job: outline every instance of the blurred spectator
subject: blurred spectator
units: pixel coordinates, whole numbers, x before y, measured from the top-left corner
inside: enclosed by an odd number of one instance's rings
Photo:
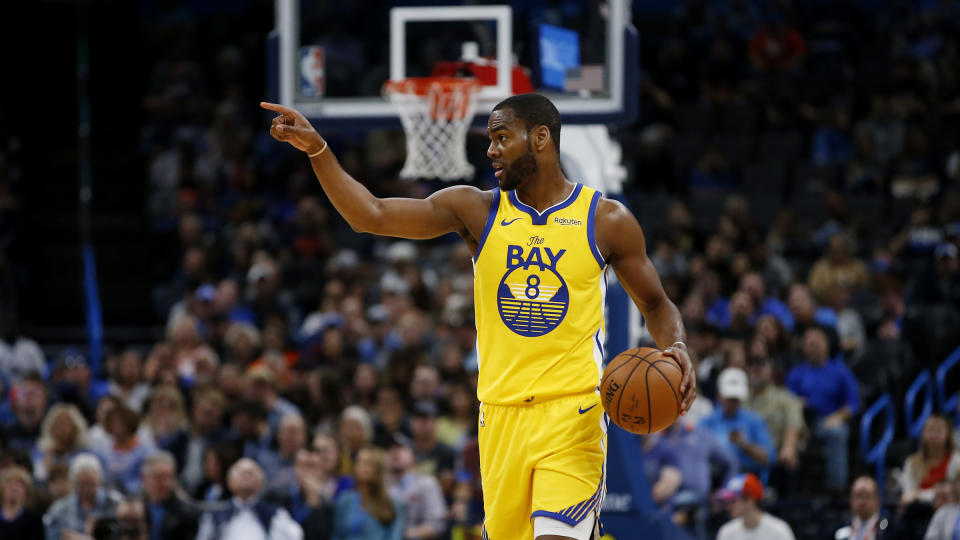
[[[187,424],[183,395],[177,387],[164,385],[155,387],[150,394],[146,406],[146,413],[140,426],[137,431],[137,437],[144,446],[162,446],[180,430],[184,429]]]
[[[112,437],[106,432],[106,421],[107,413],[112,409],[121,405],[121,400],[110,394],[106,394],[99,399],[96,405],[94,418],[96,423],[90,427],[87,433],[87,437],[89,448],[95,452],[99,452],[99,449],[108,447],[112,445]]]
[[[51,503],[70,494],[71,488],[71,484],[69,476],[69,465],[66,463],[58,463],[51,468],[48,472],[46,483],[47,490],[49,497],[44,508],[49,507],[49,503]]]
[[[811,269],[808,282],[812,291],[822,303],[829,301],[831,292],[843,287],[853,292],[863,288],[867,285],[869,276],[865,264],[853,256],[853,250],[852,240],[844,234],[838,234],[830,238],[827,255],[817,261]]]
[[[351,477],[338,475],[339,457],[334,438],[326,433],[319,433],[314,439],[312,448],[300,450],[296,455],[294,468],[295,480],[288,486],[276,486],[268,496],[286,508],[294,519],[303,526],[307,538],[329,539],[333,530],[333,502],[342,493],[353,488],[353,481]]]
[[[154,447],[141,442],[136,435],[140,417],[134,411],[122,404],[108,411],[106,418],[106,429],[111,436],[113,442],[111,446],[97,449],[99,457],[106,466],[104,477],[105,483],[118,488],[128,494],[134,494],[140,489],[140,474],[143,461],[152,451]]]
[[[766,425],[762,417],[746,409],[743,405],[749,398],[748,377],[742,369],[730,367],[721,372],[718,378],[717,388],[720,405],[712,414],[701,421],[700,425],[712,434],[718,442],[731,450],[737,457],[742,471],[748,471],[765,477],[776,456],[776,450]]]
[[[260,540],[299,540],[303,538],[303,530],[285,509],[273,505],[259,498],[264,486],[264,472],[252,459],[242,458],[229,469],[227,480],[228,485],[233,497],[224,508],[206,512],[201,521],[196,540],[217,540],[221,538]]]
[[[352,477],[341,474],[340,450],[334,436],[327,432],[319,432],[313,437],[312,447],[318,458],[318,477],[320,485],[320,494],[327,500],[332,500],[345,491],[352,488],[354,483]]]
[[[789,525],[784,521],[761,510],[759,504],[763,499],[763,486],[757,477],[749,472],[732,477],[718,493],[718,498],[726,504],[733,519],[722,526],[717,534],[717,540],[750,540],[754,539],[775,540],[794,540],[794,535]]]
[[[258,401],[245,400],[237,404],[234,408],[231,420],[232,426],[232,435],[238,438],[243,447],[243,456],[259,461],[264,454],[270,459],[272,439],[267,421],[267,412],[263,405]]]
[[[216,501],[225,499],[230,496],[226,486],[228,470],[243,456],[241,448],[231,442],[220,441],[206,447],[203,454],[203,480],[194,491],[195,498],[205,501]]]
[[[811,155],[811,162],[820,165],[826,165],[845,164],[853,158],[853,143],[850,137],[850,118],[848,112],[840,106],[823,113],[823,117],[813,135]]]
[[[51,402],[62,402],[74,404],[83,412],[85,416],[89,416],[91,381],[91,373],[86,357],[74,350],[66,350],[58,359],[50,375],[51,395]]]
[[[11,466],[0,471],[0,538],[18,539],[17,538],[40,540],[45,537],[44,524],[40,517],[30,510],[32,483],[29,473],[22,468]]]
[[[405,518],[399,505],[392,500],[385,484],[385,459],[381,450],[369,447],[357,451],[355,467],[356,490],[345,493],[338,498],[335,504],[333,540],[402,540],[405,528]]]
[[[129,407],[138,413],[143,413],[143,405],[150,393],[150,386],[144,383],[141,378],[142,366],[142,357],[139,352],[133,349],[127,349],[121,353],[116,370],[109,384],[109,393],[120,399]]]
[[[853,482],[850,492],[850,522],[837,530],[834,536],[835,540],[863,540],[867,539],[882,540],[896,537],[890,522],[882,510],[882,502],[876,481],[868,476],[860,476]]]
[[[765,315],[758,318],[755,328],[754,341],[761,341],[764,345],[765,357],[770,359],[777,371],[776,376],[781,381],[787,366],[792,359],[791,339],[787,329],[783,326],[777,318],[769,315]]]
[[[69,474],[72,491],[70,495],[55,502],[44,517],[46,540],[63,540],[70,537],[70,532],[87,534],[87,521],[113,514],[117,504],[122,500],[122,495],[103,486],[103,472],[99,459],[92,454],[84,453],[75,457],[70,466]]]
[[[858,129],[854,134],[854,152],[852,158],[846,166],[845,181],[848,188],[852,190],[874,190],[878,189],[883,179],[884,171],[884,165],[881,161],[876,149],[876,141],[873,134],[869,131],[864,129]]]
[[[297,454],[295,460],[295,480],[289,485],[275,491],[270,497],[288,510],[293,518],[303,527],[306,538],[322,540],[329,540],[333,530],[333,499],[325,488],[330,478],[318,453],[309,449],[301,449]]]
[[[708,148],[698,161],[690,176],[690,188],[695,191],[727,191],[737,188],[738,180],[732,171],[731,167],[723,153],[714,148]]]
[[[41,427],[48,405],[48,392],[41,377],[37,374],[32,374],[27,376],[13,387],[10,397],[15,418],[15,423],[6,430],[7,441],[11,448],[20,448],[32,454],[37,448],[37,442],[40,435]]]
[[[203,480],[203,451],[212,443],[226,439],[229,432],[221,425],[226,404],[221,392],[214,388],[203,388],[194,393],[191,419],[188,425],[171,435],[162,446],[171,452],[180,468],[179,473],[180,482],[187,491],[192,493]]]
[[[952,503],[943,505],[936,511],[927,528],[924,540],[954,540],[957,536],[960,529],[960,477],[956,477],[950,484],[953,499]]]
[[[46,362],[45,357],[38,343],[18,331],[16,319],[13,323],[5,324],[0,335],[0,377],[4,377],[8,384],[15,384],[31,373],[44,373],[46,369]]]
[[[779,299],[774,296],[768,296],[766,293],[766,286],[762,276],[756,272],[748,272],[741,277],[739,286],[739,290],[746,292],[752,300],[754,305],[757,306],[756,316],[771,315],[777,319],[785,328],[792,329],[794,322],[788,306]]]
[[[120,501],[117,505],[115,513],[115,527],[111,532],[115,533],[110,538],[117,537],[126,540],[146,540],[150,539],[147,520],[148,514],[143,502],[139,499],[132,497]],[[95,529],[94,538],[100,538],[97,534]]]
[[[871,145],[879,162],[885,166],[900,154],[905,139],[905,128],[902,120],[894,114],[888,97],[879,93],[873,96],[869,116],[858,123],[855,129],[858,137],[862,136],[867,137],[872,141]]]
[[[176,466],[174,458],[168,451],[156,450],[145,459],[142,469],[142,478],[146,509],[146,520],[150,540],[179,539],[190,539],[196,537],[199,515],[193,503],[181,497],[178,491],[176,476]],[[118,507],[118,521],[120,511]]]
[[[957,247],[954,243],[944,242],[937,245],[934,251],[935,263],[932,271],[926,270],[915,278],[910,291],[909,298],[911,304],[951,303],[955,305],[960,305],[960,261]]]
[[[35,478],[41,481],[46,480],[48,473],[57,463],[69,463],[78,453],[87,450],[87,424],[80,412],[75,406],[67,404],[55,404],[47,414],[42,426],[37,452],[33,455],[34,465],[33,469]]]
[[[378,374],[376,368],[370,364],[360,364],[356,366],[353,375],[353,383],[349,390],[350,392],[348,399],[352,403],[367,409],[372,409],[377,398],[378,378]],[[330,329],[333,331],[340,333],[335,329]]]
[[[295,480],[294,470],[295,460],[298,452],[307,447],[307,428],[303,417],[296,413],[288,413],[282,417],[276,436],[277,449],[274,460],[260,463],[268,479],[267,484],[267,489],[272,490],[285,486],[289,487]]]
[[[867,337],[864,322],[858,311],[850,306],[851,292],[848,286],[838,286],[829,293],[828,304],[837,314],[837,331],[841,351],[849,358],[854,357],[866,344]]]
[[[468,386],[460,384],[449,387],[447,399],[449,411],[437,420],[437,437],[439,441],[458,451],[462,450],[470,434],[475,434],[477,428],[478,404],[475,395]]]
[[[801,402],[792,393],[774,383],[772,361],[767,357],[751,359],[749,370],[750,396],[745,405],[750,410],[760,415],[765,422],[777,452],[776,461],[772,466],[771,483],[777,489],[780,496],[786,494],[790,489],[795,472],[800,464],[798,456],[801,435],[805,429]]]
[[[261,342],[261,338],[260,333],[253,324],[246,322],[233,322],[229,326],[224,336],[225,356],[225,361],[236,365],[243,369],[253,362],[257,357]]]
[[[235,403],[245,399],[246,390],[245,386],[246,382],[241,369],[238,365],[227,363],[220,366],[217,373],[216,386],[222,392],[229,403]]]
[[[435,400],[439,397],[440,379],[437,368],[431,365],[420,365],[415,368],[409,394],[412,401],[431,401]]]
[[[247,375],[247,387],[250,398],[260,403],[267,412],[267,420],[269,429],[268,436],[272,438],[277,432],[281,419],[288,414],[300,415],[299,409],[288,400],[278,395],[276,387],[277,383],[275,374],[266,366],[260,365],[250,369]]]
[[[956,450],[953,435],[953,427],[947,417],[937,413],[932,413],[925,422],[920,437],[920,449],[909,456],[904,464],[901,503],[905,505],[916,500],[932,504],[936,484],[945,480],[949,482],[960,476],[960,450]]]
[[[341,453],[341,469],[348,474],[353,472],[353,464],[360,449],[370,444],[373,437],[373,425],[369,414],[362,408],[358,406],[348,406],[343,411],[340,417],[339,428],[339,436]]]
[[[654,437],[657,443],[647,452],[654,454],[667,454],[674,457],[682,479],[679,491],[674,500],[676,506],[700,505],[708,502],[712,487],[712,477],[716,471],[724,481],[738,473],[740,468],[739,461],[728,445],[719,443],[714,435],[686,418],[675,423]]]
[[[648,435],[643,437],[640,443],[642,461],[647,481],[650,485],[651,495],[656,508],[666,513],[671,510],[670,502],[681,486],[683,479],[683,475],[678,463],[678,456],[668,451],[665,447],[658,444],[659,437],[655,435]]]
[[[388,447],[396,438],[409,437],[410,430],[406,417],[406,410],[399,391],[391,386],[383,386],[377,391],[376,418],[374,426],[375,433],[373,441],[377,446]]]
[[[411,448],[402,442],[396,442],[391,446],[387,457],[389,473],[388,488],[391,498],[403,506],[405,522],[404,540],[438,540],[446,528],[447,505],[436,477],[424,475],[414,471],[415,459]]]
[[[839,350],[839,339],[836,327],[836,313],[831,309],[818,307],[811,291],[806,284],[792,284],[789,291],[788,304],[796,322],[793,331],[795,338],[794,348],[802,350],[805,333],[810,328],[816,327],[822,331],[827,339],[829,356]]]
[[[411,429],[417,472],[438,477],[445,494],[451,494],[454,484],[455,456],[454,451],[448,446],[440,442],[437,438],[437,412],[436,405],[430,401],[420,401],[415,404],[412,411]]]
[[[849,422],[859,407],[858,384],[850,369],[839,360],[830,360],[826,334],[820,328],[808,328],[803,336],[803,360],[787,374],[786,387],[802,400],[805,408],[810,410],[816,419],[814,435],[824,442],[827,462],[826,470],[828,487],[839,490],[846,486],[848,473],[848,454]]]

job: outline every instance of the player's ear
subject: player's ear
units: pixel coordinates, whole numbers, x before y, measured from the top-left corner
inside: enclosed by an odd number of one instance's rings
[[[538,151],[542,151],[547,148],[548,145],[552,145],[549,129],[544,125],[539,125],[532,130],[531,135],[533,144],[537,149]]]

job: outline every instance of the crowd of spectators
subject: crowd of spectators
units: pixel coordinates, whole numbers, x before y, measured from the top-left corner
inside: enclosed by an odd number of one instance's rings
[[[689,349],[697,367],[701,392],[690,414],[662,433],[636,441],[658,510],[699,537],[739,538],[760,526],[802,538],[880,530],[897,538],[950,539],[960,501],[960,459],[953,427],[960,411],[929,416],[918,440],[901,449],[889,486],[851,475],[867,472],[854,439],[861,410],[885,390],[901,402],[906,380],[941,361],[960,341],[960,48],[957,7],[949,2],[778,2],[688,1],[664,12],[659,2],[634,1],[634,19],[644,39],[641,119],[617,132],[631,175],[624,191],[647,234],[651,257],[687,324]],[[156,343],[110,344],[99,372],[79,349],[49,353],[6,320],[0,342],[0,471],[0,536],[73,540],[119,533],[146,538],[269,538],[473,538],[482,518],[477,441],[476,359],[470,252],[455,236],[416,244],[355,234],[325,201],[305,158],[270,139],[255,106],[263,94],[262,79],[246,74],[263,41],[219,35],[197,45],[197,23],[156,8],[142,23],[152,62],[142,133],[156,269],[153,304],[166,332]],[[440,185],[395,179],[404,159],[402,133],[340,131],[327,136],[345,168],[380,195],[424,196]],[[338,6],[343,24],[327,46],[361,56],[366,53],[356,3]],[[8,191],[17,173],[0,147],[0,241],[8,242]],[[809,520],[813,500],[845,501],[849,491],[849,520]],[[0,242],[0,300],[11,295]],[[483,165],[472,183],[487,189],[495,182]],[[244,26],[243,2],[221,24]]]

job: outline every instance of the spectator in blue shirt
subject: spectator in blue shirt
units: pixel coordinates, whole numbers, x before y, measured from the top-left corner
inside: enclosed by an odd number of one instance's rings
[[[683,479],[676,456],[659,443],[659,434],[644,436],[641,444],[644,472],[651,489],[651,494],[654,502],[659,510],[666,512],[670,511],[670,502],[680,487]]]
[[[644,454],[644,464],[646,468],[648,460],[656,460],[671,464],[679,473],[680,484],[677,491],[670,499],[673,521],[691,531],[699,538],[706,538],[706,514],[697,510],[710,500],[713,472],[715,468],[723,471],[723,483],[739,472],[739,461],[728,445],[719,443],[712,433],[684,418],[654,436],[656,443]],[[654,499],[657,495],[656,485],[652,481]],[[669,478],[661,474],[661,481]]]
[[[755,317],[758,318],[763,315],[771,315],[777,318],[784,327],[788,330],[792,330],[794,325],[794,319],[787,304],[775,297],[766,295],[766,286],[762,276],[756,272],[748,272],[741,277],[739,286],[739,290],[746,292],[752,298],[757,309]]]
[[[717,389],[720,405],[712,414],[701,421],[701,427],[711,432],[719,443],[724,445],[736,455],[742,471],[753,472],[762,478],[766,477],[769,467],[775,456],[775,449],[769,431],[762,417],[744,408],[743,404],[749,396],[748,377],[741,368],[730,367],[721,372],[718,378]]]
[[[663,452],[674,456],[676,464],[682,475],[682,481],[679,494],[686,501],[701,503],[708,500],[711,490],[711,478],[713,465],[723,469],[723,481],[739,472],[739,460],[728,445],[719,443],[713,435],[702,427],[689,422],[677,421],[661,433],[654,451]]]
[[[857,380],[847,366],[840,361],[829,359],[828,339],[824,331],[817,327],[809,327],[803,335],[803,349],[804,361],[791,369],[787,376],[786,383],[788,389],[803,400],[804,407],[816,415],[817,420],[815,434],[824,441],[827,461],[826,466],[827,486],[838,490],[846,488],[848,474],[848,463],[847,452],[849,433],[849,421],[856,412],[859,404]]]
[[[357,454],[354,467],[356,486],[355,490],[341,495],[335,502],[333,540],[402,540],[404,531],[405,520],[402,507],[393,501],[385,484],[385,459],[381,450],[367,447],[360,450]]]

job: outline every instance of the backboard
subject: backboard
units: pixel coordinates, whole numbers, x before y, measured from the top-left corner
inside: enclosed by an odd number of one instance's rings
[[[458,75],[476,76],[482,83],[474,124],[484,123],[493,106],[509,94],[536,91],[548,96],[557,106],[566,124],[616,124],[634,121],[638,104],[639,40],[630,22],[629,0],[542,1],[512,0],[495,4],[447,0],[377,1],[358,3],[363,9],[307,0],[275,0],[276,27],[268,39],[268,98],[298,108],[318,126],[351,128],[400,127],[395,109],[380,93],[384,82],[413,76]]]

